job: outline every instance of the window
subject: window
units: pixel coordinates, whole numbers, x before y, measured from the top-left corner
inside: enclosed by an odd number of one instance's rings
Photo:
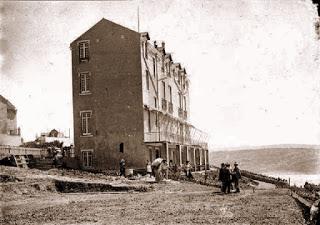
[[[81,151],[82,155],[82,163],[83,167],[92,167],[93,163],[92,165],[93,159],[93,150],[83,150]]]
[[[185,95],[183,99],[184,99],[184,110],[186,111],[187,110],[186,103],[187,105],[186,99]]]
[[[154,78],[156,75],[156,60],[157,59],[153,58],[153,72]]]
[[[120,153],[124,153],[124,143],[120,143],[119,148]]]
[[[148,91],[149,89],[149,81],[150,77],[149,72],[150,71],[146,70],[146,86]]]
[[[80,111],[81,123],[81,132],[83,136],[91,135],[91,127],[90,125],[92,112],[90,111],[82,111],[81,113]]]
[[[146,40],[144,43],[144,50],[145,58],[148,59],[148,50],[147,45],[148,47],[148,43]]]
[[[163,97],[163,99],[166,99],[166,85],[164,81],[162,81]]]
[[[149,110],[148,111],[148,132],[151,132],[151,114]]]
[[[81,61],[85,61],[89,60],[89,41],[81,41],[83,42],[79,42],[79,57],[81,63]]]
[[[154,116],[155,114],[155,127],[159,126],[158,125],[158,116],[155,112]]]
[[[157,108],[157,98],[155,96],[154,99],[155,108]]]
[[[183,88],[184,90],[186,87],[185,82],[186,84],[186,80],[184,76],[182,80]]]
[[[182,107],[182,96],[180,92],[179,94],[179,105],[181,109]]]
[[[170,85],[168,85],[169,93],[169,98],[171,104],[172,102],[172,89]]]
[[[165,67],[164,56],[162,56],[161,70],[163,73],[165,71]]]
[[[80,73],[80,93],[83,94],[90,93],[90,85],[89,87],[90,81],[90,73],[88,72],[82,72],[84,73]]]

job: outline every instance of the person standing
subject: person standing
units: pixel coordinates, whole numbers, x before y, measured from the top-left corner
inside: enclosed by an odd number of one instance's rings
[[[168,172],[169,168],[166,160],[164,159],[161,164],[161,180],[165,179],[163,178],[168,179]]]
[[[152,169],[151,164],[148,160],[147,163],[146,168],[147,172],[147,176],[148,174],[150,178],[152,174]]]
[[[232,177],[231,173],[230,164],[228,163],[226,163],[226,166],[224,172],[225,170],[225,186],[226,184],[225,192],[226,194],[230,193],[231,185],[231,181]]]
[[[221,163],[221,166],[219,170],[218,180],[221,182],[221,192],[223,192],[224,193],[226,188],[225,175],[225,164],[223,163]]]
[[[235,187],[237,193],[241,192],[240,191],[239,184],[239,179],[241,179],[241,174],[240,170],[238,166],[238,163],[235,162],[234,164],[233,175]]]
[[[122,159],[120,161],[120,177],[123,175],[125,178],[125,161],[126,160]]]
[[[185,172],[186,172],[186,176],[189,180],[192,179],[192,175],[191,170],[192,167],[189,161],[186,161]]]
[[[151,165],[153,173],[155,176],[155,180],[157,183],[161,181],[162,177],[161,174],[163,159],[161,158],[156,158],[152,163]]]

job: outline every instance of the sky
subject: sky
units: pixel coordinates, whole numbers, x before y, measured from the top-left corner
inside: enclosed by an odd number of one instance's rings
[[[190,119],[195,126],[208,133],[210,148],[219,147],[278,144],[320,144],[320,88],[319,41],[316,36],[314,25],[317,17],[317,10],[310,0],[206,0],[167,0],[161,1],[141,0],[137,1],[50,2],[20,1],[1,2],[0,71],[0,94],[9,99],[18,108],[18,121],[24,140],[33,140],[37,134],[55,128],[67,134],[73,131],[72,109],[71,56],[69,44],[101,19],[105,18],[134,30],[138,30],[137,9],[139,5],[140,32],[148,31],[152,40],[166,41],[166,51],[172,53],[173,60],[182,64],[186,69],[191,81],[191,106]]]

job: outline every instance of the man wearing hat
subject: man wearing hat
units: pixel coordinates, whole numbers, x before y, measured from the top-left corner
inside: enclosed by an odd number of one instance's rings
[[[233,172],[234,176],[233,175],[235,186],[236,192],[240,192],[239,183],[239,179],[241,179],[241,173],[239,168],[238,167],[238,163],[236,162],[235,161],[234,166]]]
[[[220,167],[219,173],[218,180],[221,181],[221,192],[223,192],[224,193],[226,189],[226,183],[225,179],[226,181],[225,175],[226,171],[225,173],[225,163],[221,163],[221,169]]]

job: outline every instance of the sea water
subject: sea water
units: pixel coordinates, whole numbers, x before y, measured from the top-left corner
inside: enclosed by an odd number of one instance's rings
[[[265,173],[264,175],[270,176],[276,178],[286,179],[288,182],[290,178],[290,185],[303,186],[305,183],[306,182],[319,185],[320,183],[320,174],[298,174],[290,173],[292,174],[278,173]]]

